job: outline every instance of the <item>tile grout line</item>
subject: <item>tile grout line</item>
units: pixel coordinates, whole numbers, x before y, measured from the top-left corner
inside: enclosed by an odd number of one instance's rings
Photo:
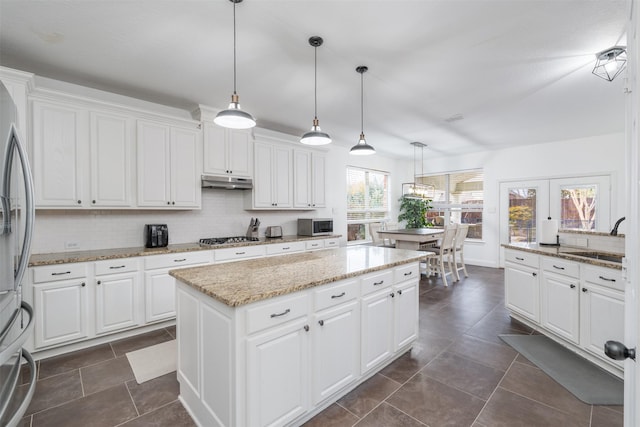
[[[130,390],[127,384],[127,381],[125,381],[124,384],[128,394],[131,400],[137,415],[134,419],[140,416],[141,415],[134,400]]]
[[[182,405],[179,400],[179,399],[176,398],[175,400],[168,402],[165,404],[153,410],[133,418],[129,420],[127,420],[121,423],[114,426],[115,427],[119,427],[124,425],[132,421],[140,418],[147,415],[151,414],[176,402],[180,403]]]

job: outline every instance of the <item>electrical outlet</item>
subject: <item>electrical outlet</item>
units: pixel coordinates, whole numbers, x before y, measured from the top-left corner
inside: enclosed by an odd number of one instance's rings
[[[64,246],[66,250],[76,250],[80,249],[80,246],[79,242],[75,241],[65,241]]]

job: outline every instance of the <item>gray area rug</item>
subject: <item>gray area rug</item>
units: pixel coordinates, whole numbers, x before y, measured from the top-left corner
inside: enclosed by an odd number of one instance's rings
[[[588,404],[599,405],[622,405],[624,400],[623,381],[573,352],[543,335],[500,335],[501,339],[529,360],[582,401]]]

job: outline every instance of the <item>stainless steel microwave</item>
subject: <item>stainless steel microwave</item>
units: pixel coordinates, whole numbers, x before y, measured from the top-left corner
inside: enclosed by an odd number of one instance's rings
[[[329,235],[333,234],[333,219],[329,218],[298,218],[298,230],[297,234],[303,236],[312,236]]]

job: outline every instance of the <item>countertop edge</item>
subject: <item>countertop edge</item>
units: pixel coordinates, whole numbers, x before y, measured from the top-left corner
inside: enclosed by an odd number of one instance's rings
[[[602,267],[622,270],[622,264],[620,263],[613,262],[578,256],[570,253],[557,253],[558,247],[552,247],[546,248],[522,246],[510,244],[501,244],[501,246],[507,249],[518,250],[545,256],[549,256],[592,265]],[[604,252],[591,249],[575,247],[570,248],[579,251],[585,252],[589,251],[598,252]]]

